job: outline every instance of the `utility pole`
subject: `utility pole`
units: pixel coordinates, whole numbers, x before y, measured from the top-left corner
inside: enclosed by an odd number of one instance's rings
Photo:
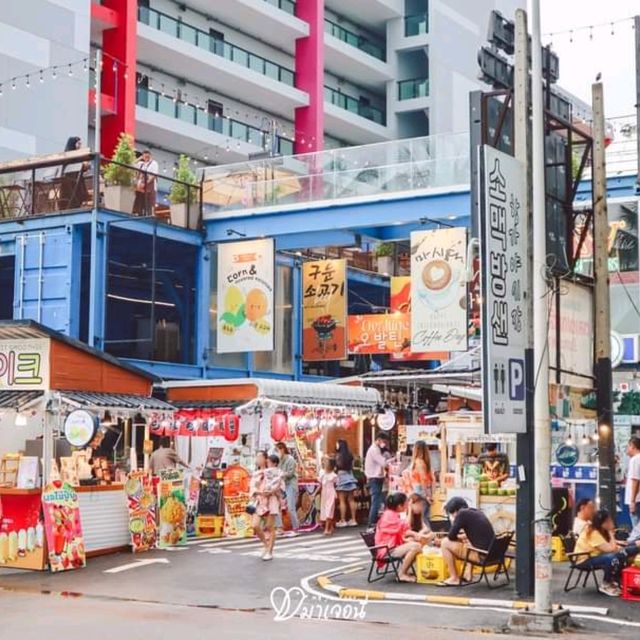
[[[516,509],[516,588],[520,597],[528,598],[534,595],[534,562],[532,522],[535,497],[533,472],[535,461],[533,441],[533,382],[534,377],[533,356],[533,297],[531,296],[533,271],[532,252],[529,250],[527,270],[528,276],[527,347],[525,351],[525,379],[527,380],[526,415],[527,433],[517,434],[517,455],[518,469],[525,469],[525,476],[519,478]],[[526,168],[526,199],[522,204],[528,236],[532,238],[533,230],[531,205],[531,192],[530,123],[529,114],[530,104],[527,13],[519,8],[515,16],[515,26],[514,107],[514,155]]]
[[[551,454],[551,437],[549,407],[549,368],[547,307],[550,303],[547,279],[546,248],[547,239],[546,230],[545,166],[544,143],[544,118],[540,13],[540,0],[531,0],[532,33],[531,37],[532,81],[532,187],[533,239],[534,371],[534,428],[535,458],[535,525],[534,529],[535,551],[535,608],[537,614],[552,614],[551,585],[551,528],[550,515],[552,507],[550,476]]]
[[[605,155],[605,128],[603,86],[599,81],[592,85],[593,132],[593,216],[595,300],[595,373],[597,389],[599,484],[600,506],[615,515],[616,504],[615,495],[615,456],[613,430],[611,348],[610,309],[608,257],[608,237],[609,231],[607,205],[607,193]]]
[[[636,83],[636,131],[637,153],[637,183],[636,181],[637,190],[640,191],[640,15],[636,15],[634,19],[635,37],[635,61]]]

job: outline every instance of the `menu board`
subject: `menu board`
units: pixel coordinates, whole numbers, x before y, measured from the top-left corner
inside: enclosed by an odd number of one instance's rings
[[[56,481],[46,486],[42,494],[42,503],[44,518],[44,526],[47,543],[49,564],[51,572],[57,572],[79,568],[86,566],[86,559],[77,493],[70,484]]]
[[[187,539],[187,531],[186,527],[187,511],[184,487],[184,475],[182,470],[176,469],[166,469],[160,471],[160,480],[158,484],[159,534],[158,547],[162,548],[185,544]]]
[[[225,520],[224,527],[225,535],[232,537],[251,537],[253,533],[250,516],[245,512],[249,501],[250,475],[245,468],[239,465],[231,465],[224,473],[223,485],[224,489]]]
[[[129,528],[133,553],[146,551],[155,547],[157,538],[156,517],[156,506],[153,491],[152,480],[149,474],[141,470],[129,472],[125,484],[125,491],[127,498],[129,517]]]

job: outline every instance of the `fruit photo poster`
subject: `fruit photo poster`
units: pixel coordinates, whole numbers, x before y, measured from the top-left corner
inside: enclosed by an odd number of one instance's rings
[[[450,228],[415,232],[411,233],[411,351],[417,353],[436,351],[467,351],[467,325],[466,248],[466,228]]]
[[[273,238],[249,241],[223,243],[218,246],[217,279],[217,352],[222,353],[270,351],[274,350],[274,243]]]
[[[303,360],[308,361],[341,360],[347,357],[346,331],[347,307],[346,262],[343,258],[334,260],[312,261],[303,264],[303,311],[302,315],[303,351]]]

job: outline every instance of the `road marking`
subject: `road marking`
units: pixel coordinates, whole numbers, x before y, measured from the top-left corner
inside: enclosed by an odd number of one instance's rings
[[[222,554],[231,553],[231,550],[223,549],[210,549],[206,548],[204,549],[198,549],[199,554],[200,553],[207,553],[213,555],[218,554]]]
[[[163,551],[175,552],[186,551],[190,550],[186,546],[183,546],[179,547],[165,547],[164,546]]]
[[[103,571],[105,573],[113,574],[153,564],[168,564],[171,562],[166,558],[157,558],[153,559],[143,559],[117,567]]]

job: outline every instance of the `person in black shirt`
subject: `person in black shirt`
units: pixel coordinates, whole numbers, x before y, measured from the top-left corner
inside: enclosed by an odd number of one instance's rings
[[[445,512],[454,520],[447,537],[441,541],[442,554],[449,572],[449,578],[441,583],[442,586],[457,586],[463,583],[465,576],[459,576],[456,565],[456,559],[465,559],[469,546],[484,550],[488,550],[495,537],[495,533],[491,523],[482,511],[468,507],[467,503],[462,497],[452,497],[444,507]],[[479,560],[477,553],[471,551],[469,557],[475,561]],[[472,570],[469,565],[468,570]],[[470,574],[466,579],[470,579]]]

